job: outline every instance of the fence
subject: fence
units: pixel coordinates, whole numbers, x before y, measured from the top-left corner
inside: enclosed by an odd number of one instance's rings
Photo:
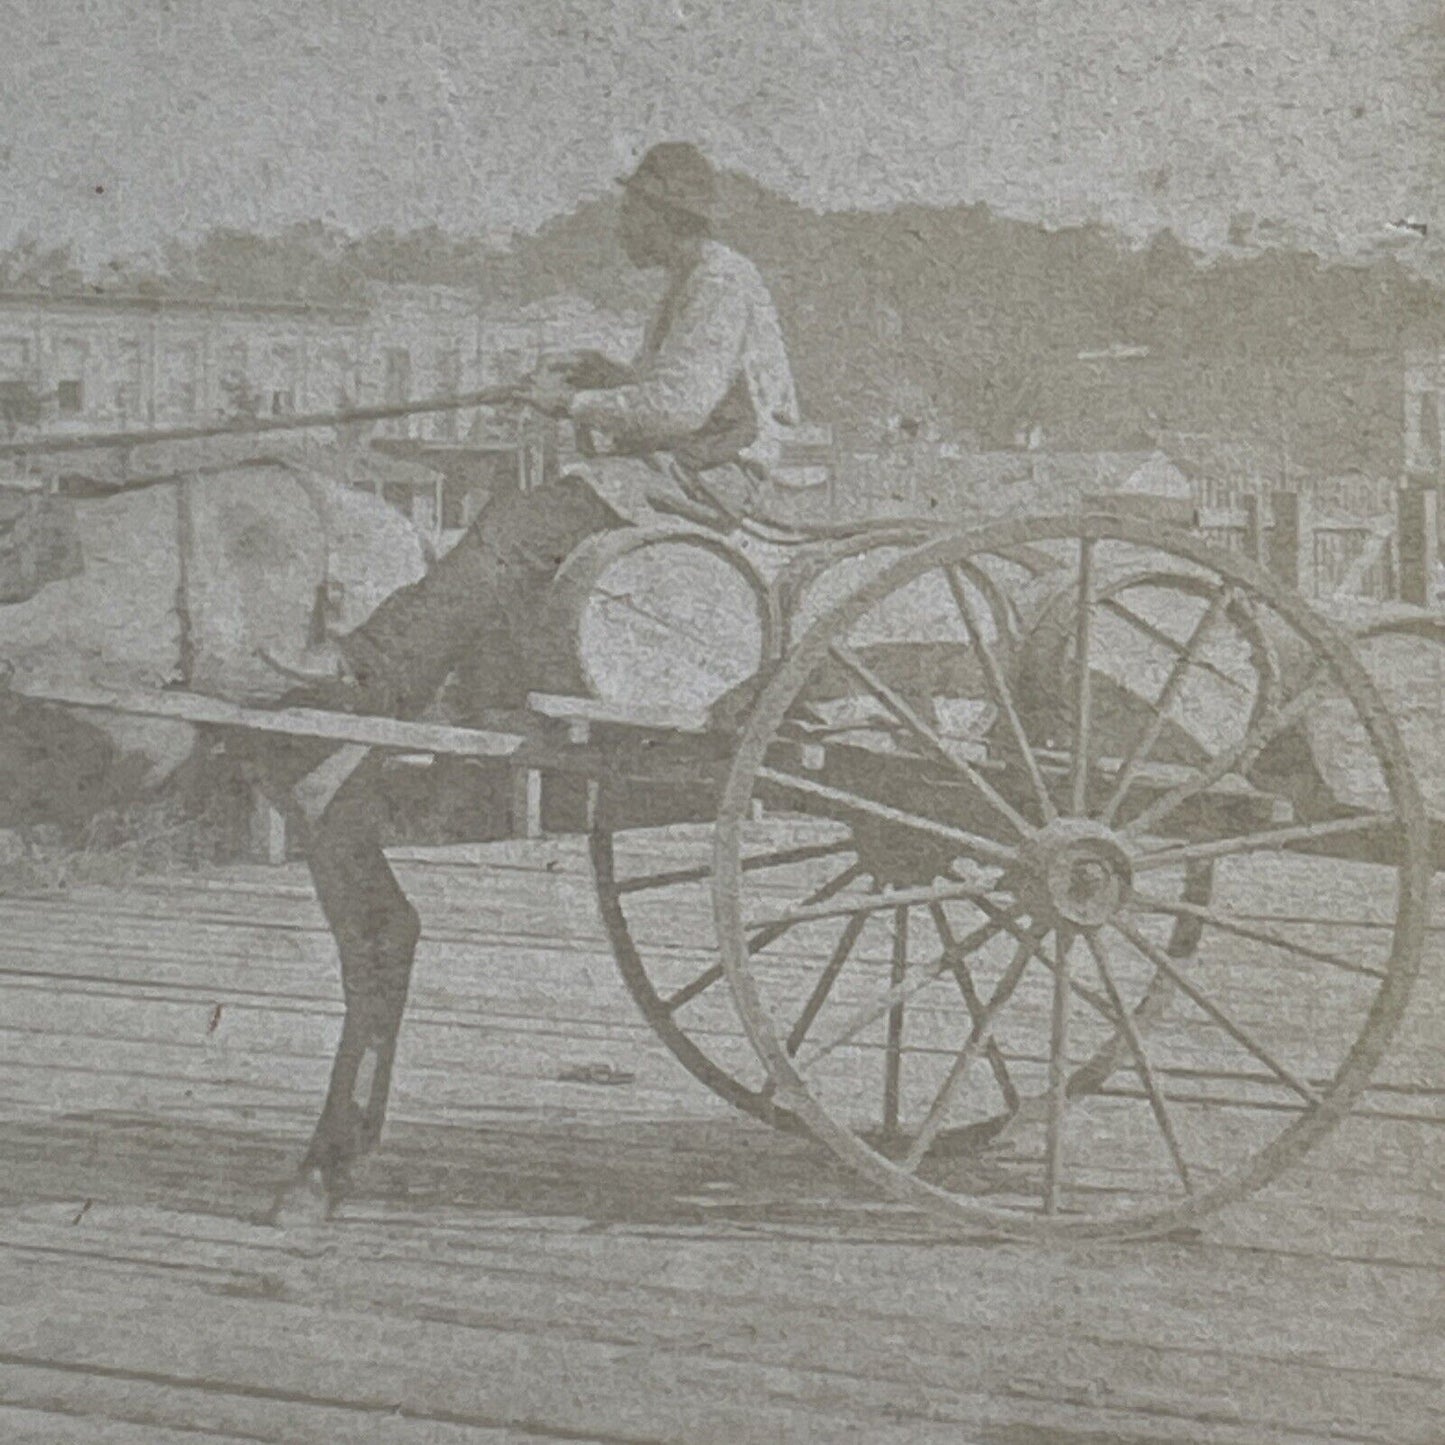
[[[1434,602],[1438,547],[1436,490],[1429,486],[1407,484],[1340,499],[1312,492],[1282,492],[1236,495],[1231,506],[1201,507],[1199,529],[1207,541],[1262,562],[1308,598],[1355,596],[1382,601],[1401,600],[1427,606]],[[1385,503],[1342,518],[1329,502],[1378,502],[1382,494]]]

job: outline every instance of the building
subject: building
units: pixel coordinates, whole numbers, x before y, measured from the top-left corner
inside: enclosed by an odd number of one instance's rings
[[[13,392],[27,387],[43,405],[34,429],[45,432],[154,428],[244,412],[278,415],[320,402],[330,407],[348,385],[355,389],[357,365],[366,336],[366,315],[363,311],[227,300],[202,301],[127,295],[0,294],[0,382]]]
[[[0,438],[179,428],[245,416],[272,417],[393,405],[472,392],[521,379],[545,351],[593,348],[624,357],[636,351],[642,322],[603,313],[576,297],[499,313],[471,291],[418,285],[376,285],[366,306],[348,308],[235,300],[100,294],[0,293]],[[545,460],[546,439],[534,421],[491,408],[416,413],[370,425],[352,442],[370,442],[368,461],[350,447],[349,476],[403,507],[438,542],[457,534],[497,486],[525,485]],[[60,467],[110,482],[180,464],[169,447],[70,453]],[[342,437],[329,429],[296,434],[296,445],[331,445]],[[206,463],[236,454],[238,439],[208,444]],[[43,455],[33,465],[42,477],[52,474]]]
[[[640,336],[640,323],[604,314],[578,300],[564,298],[555,305],[498,314],[473,293],[444,287],[376,286],[367,307],[346,308],[226,299],[200,299],[104,294],[0,293],[0,421],[9,431],[56,433],[174,427],[236,415],[270,416],[392,404],[474,390],[524,375],[542,350],[593,346],[628,355]],[[383,435],[445,442],[465,436],[476,416],[439,412],[385,423]]]

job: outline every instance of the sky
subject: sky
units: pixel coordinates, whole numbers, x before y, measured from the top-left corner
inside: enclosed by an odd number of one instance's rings
[[[1391,221],[1436,219],[1442,236],[1443,0],[706,0],[45,0],[6,0],[0,55],[0,246],[28,233],[47,244],[70,243],[89,264],[224,225],[269,232],[296,220],[322,219],[350,231],[435,224],[456,233],[498,236],[535,227],[604,188],[651,140],[696,139],[715,158],[816,209],[886,208],[901,202],[986,202],[1005,215],[1057,225],[1100,220],[1140,239],[1166,226],[1205,250],[1219,247],[1237,215],[1249,212],[1290,242],[1347,254],[1379,240]]]

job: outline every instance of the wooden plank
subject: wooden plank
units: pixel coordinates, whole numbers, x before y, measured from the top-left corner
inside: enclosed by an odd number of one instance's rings
[[[173,1428],[153,1415],[139,1418],[129,1412],[133,1407],[118,1401],[115,1413],[97,1411],[93,1393],[72,1402],[56,1399],[53,1391],[25,1392],[25,1398],[33,1401],[42,1396],[33,1408],[0,1402],[0,1437],[9,1445],[208,1445],[244,1445],[259,1440],[279,1440],[280,1436],[257,1434],[248,1426],[242,1435],[212,1428],[211,1424],[183,1424]],[[17,1371],[0,1370],[0,1389],[13,1398],[22,1392]]]
[[[1201,1243],[1040,1248],[940,1238],[904,1211],[880,1206],[798,1143],[729,1117],[646,1034],[610,969],[574,842],[409,854],[402,876],[421,904],[426,932],[397,1067],[397,1102],[386,1137],[333,1226],[279,1231],[244,1224],[301,1150],[319,1098],[340,999],[328,941],[300,871],[246,869],[54,898],[0,900],[8,963],[36,969],[0,982],[0,1150],[7,1162],[0,1219],[0,1352],[0,1438],[139,1444],[171,1437],[410,1444],[521,1439],[932,1442],[1125,1439],[1239,1445],[1325,1440],[1434,1445],[1443,1391],[1438,1322],[1445,1226],[1438,1195],[1440,1125],[1354,1118],[1267,1191],[1208,1221]],[[1328,886],[1330,906],[1378,925],[1379,888],[1358,871],[1283,858],[1264,870],[1270,911],[1286,914]],[[1383,1072],[1431,1089],[1439,1077],[1440,978],[1428,970]],[[707,881],[681,906],[638,899],[664,964],[682,978],[707,955]],[[705,829],[640,840],[629,872],[707,860]],[[638,1068],[637,1088],[588,1088],[555,1082],[556,1063],[595,1056]],[[1272,1006],[1271,981],[1240,952],[1212,965],[1253,1015]],[[738,1027],[721,992],[696,1001],[707,1028]],[[1289,1031],[1305,1042],[1319,1018],[1302,1013]],[[780,952],[777,978],[812,955]],[[887,962],[882,935],[859,974]],[[1308,1004],[1328,1018],[1328,989]]]
[[[11,1396],[34,1402],[34,1408],[0,1405],[0,1437],[9,1445],[251,1445],[261,1441],[271,1445],[361,1445],[536,1445],[536,1434],[410,1417],[393,1412],[366,1412],[197,1387],[190,1389],[150,1380],[118,1379],[103,1371],[11,1367],[0,1376]]]
[[[625,707],[585,697],[535,692],[528,695],[528,707],[544,716],[566,721],[617,725],[644,729],[690,733],[703,733],[709,730],[709,714],[707,709],[671,707],[667,706]]]
[[[135,1277],[118,1300],[97,1302],[76,1267],[53,1293],[53,1323],[31,1328],[36,1342],[11,1357],[27,1367],[78,1370],[97,1356],[120,1379],[315,1405],[349,1405],[361,1413],[528,1429],[542,1438],[599,1438],[613,1443],[775,1441],[780,1445],[853,1438],[883,1445],[959,1445],[1022,1424],[1061,1431],[1090,1422],[1111,1437],[1255,1445],[1287,1438],[1271,1401],[1260,1408],[1233,1403],[1227,1376],[1194,1407],[1172,1403],[1161,1390],[1117,1389],[1106,1352],[1075,1342],[1067,1362],[1035,1340],[1032,1367],[1016,1331],[1000,1346],[977,1338],[925,1354],[886,1341],[921,1337],[890,1312],[848,1324],[788,1313],[794,1331],[786,1337],[750,1307],[728,1330],[695,1290],[680,1299],[681,1320],[668,1311],[621,1332],[604,1313],[548,1327],[462,1302],[425,1302],[403,1313],[323,1289],[316,1304],[257,1291],[214,1300],[181,1282]],[[1315,1424],[1328,1429],[1331,1404],[1342,1431],[1381,1409],[1377,1397],[1342,1411],[1339,1384],[1308,1412]],[[1419,1388],[1395,1394],[1396,1420],[1420,1421]],[[556,1298],[566,1287],[555,1280],[533,1284],[534,1295]],[[1005,1375],[1005,1388],[980,1388],[984,1372]]]
[[[115,689],[65,683],[14,688],[16,695],[43,702],[128,715],[170,719],[201,725],[231,727],[257,732],[326,740],[408,751],[472,757],[508,757],[517,751],[527,739],[522,735],[303,708],[268,709],[237,704],[191,692]]]
[[[322,1265],[288,1233],[268,1252],[257,1239],[188,1241],[181,1219],[173,1232],[144,1231],[144,1216],[106,1228],[108,1210],[98,1205],[78,1228],[65,1223],[35,1237],[39,1251],[0,1257],[0,1275],[9,1285],[42,1268],[54,1314],[33,1326],[27,1357],[42,1349],[56,1364],[101,1360],[119,1375],[189,1389],[196,1363],[210,1358],[214,1389],[316,1403],[405,1401],[409,1412],[514,1412],[531,1394],[538,1426],[626,1437],[641,1427],[668,1439],[823,1439],[835,1421],[855,1415],[870,1439],[941,1439],[925,1425],[963,1427],[1027,1419],[1163,1439],[1251,1441],[1328,1430],[1336,1439],[1429,1439],[1382,1432],[1428,1424],[1441,1382],[1425,1344],[1394,1350],[1368,1333],[1374,1303],[1350,1291],[1353,1268],[1282,1259],[1262,1278],[1258,1258],[1173,1249],[1040,1252],[956,1248],[948,1253],[959,1272],[940,1271],[937,1251],[838,1240],[813,1244],[817,1270],[779,1279],[745,1234],[666,1240],[624,1233],[599,1245],[573,1229],[469,1229],[461,1216],[440,1237],[425,1221],[330,1234]],[[1391,1307],[1402,1330],[1422,1326],[1439,1279],[1395,1280]],[[730,1434],[690,1433],[665,1400],[691,1410],[708,1400],[727,1410]],[[1078,1308],[1077,1300],[1124,1295],[1136,1314]],[[274,1358],[300,1333],[313,1342],[311,1361]],[[1221,1337],[1198,1312],[1201,1299],[1235,1327]],[[636,1397],[621,1402],[608,1365],[620,1366]],[[164,1323],[169,1312],[197,1337],[173,1343]],[[556,1396],[559,1370],[575,1372],[575,1388]],[[407,1386],[406,1369],[419,1371],[425,1391]],[[920,1435],[883,1433],[889,1420]],[[1325,1297],[1337,1301],[1333,1312],[1309,1309]],[[1036,1305],[1019,1314],[1019,1290]],[[227,1341],[221,1370],[212,1350]]]

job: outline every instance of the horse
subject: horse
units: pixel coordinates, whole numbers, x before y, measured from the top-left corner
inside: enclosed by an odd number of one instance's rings
[[[9,686],[0,688],[0,828],[52,822],[73,828],[101,809],[156,794],[176,779],[202,742],[202,731],[187,722],[71,708],[36,700],[74,686],[155,690],[178,687],[253,706],[279,703],[292,685],[266,658],[359,624],[386,595],[421,578],[431,557],[420,532],[397,509],[311,465],[265,458],[123,488],[108,495],[10,507],[22,517],[46,521],[0,539],[18,553],[0,609],[0,656]],[[278,1218],[297,1199],[308,1209],[318,1192],[333,1195],[340,1172],[379,1138],[391,1063],[419,927],[415,913],[388,871],[376,884],[366,937],[351,937],[332,905],[347,876],[358,828],[374,827],[375,765],[369,760],[318,818],[303,819],[305,856],[339,950],[346,1009],[331,1085],[306,1156],[278,1198]],[[264,792],[288,806],[296,769],[285,739],[228,735],[227,746]],[[367,1103],[358,1110],[351,1103],[363,1055],[373,1061]]]

